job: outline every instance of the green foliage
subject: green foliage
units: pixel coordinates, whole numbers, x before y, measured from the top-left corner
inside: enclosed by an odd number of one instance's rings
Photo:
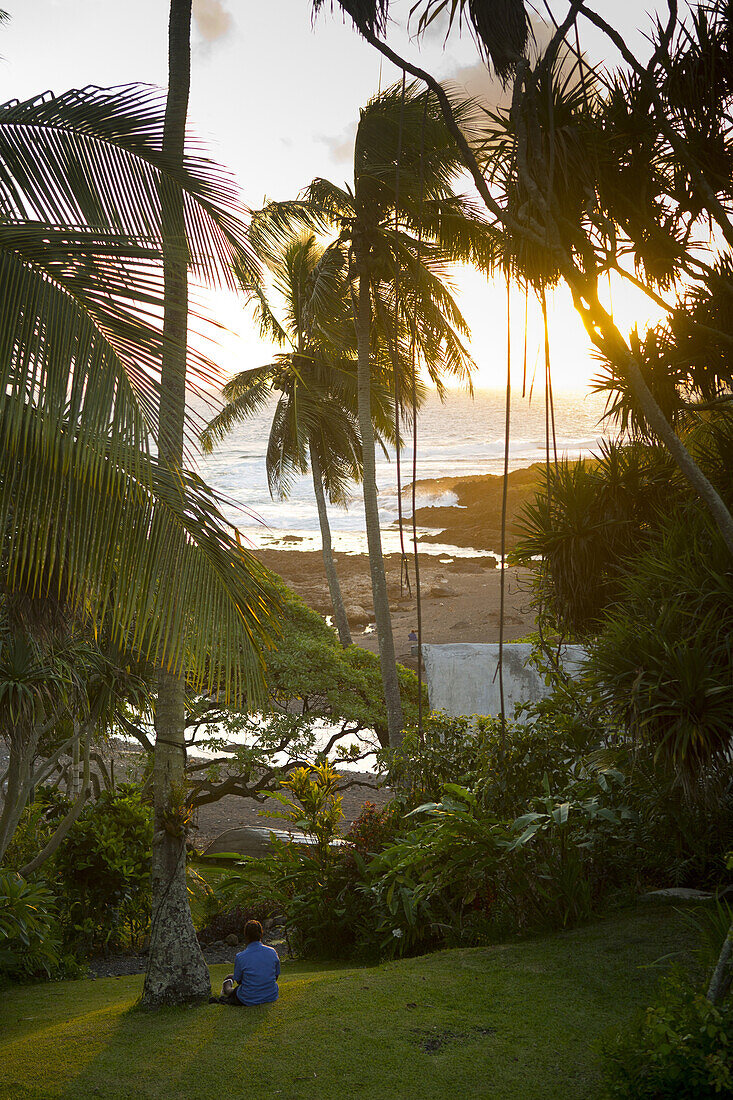
[[[530,799],[541,791],[544,775],[548,776],[552,789],[560,789],[567,781],[573,763],[581,753],[597,746],[601,734],[594,726],[582,720],[565,698],[557,696],[524,710],[519,714],[534,721],[508,722],[505,733],[499,718],[478,716],[452,717],[433,712],[425,719],[422,738],[414,727],[407,729],[401,747],[381,754],[388,770],[389,784],[404,807],[410,809],[423,802],[440,800],[445,783],[454,783],[469,788],[481,787],[481,803],[498,817],[513,818],[525,810]]]
[[[624,731],[652,747],[663,770],[678,773],[690,794],[702,793],[716,771],[726,767],[733,713],[731,686],[733,619],[733,589],[730,572],[730,554],[713,521],[694,499],[659,447],[639,443],[607,446],[593,463],[559,464],[524,515],[525,537],[516,557],[535,570],[535,599],[540,614],[555,630],[584,638],[589,649],[589,683],[608,725]],[[730,496],[730,465],[733,443],[730,418],[719,414],[696,426],[685,440],[700,466],[728,500]]]
[[[522,538],[511,558],[535,570],[535,603],[542,618],[562,634],[583,638],[593,634],[618,596],[619,567],[647,541],[649,528],[657,515],[675,499],[677,484],[671,463],[659,448],[637,444],[624,446],[606,442],[599,456],[591,461],[562,461],[549,469],[546,484],[525,507],[520,523]]]
[[[15,979],[43,976],[47,979],[62,973],[61,934],[52,892],[43,881],[27,881],[15,872],[2,870],[0,874],[0,976]]]
[[[374,728],[382,742],[386,744],[386,718],[378,656],[356,646],[341,647],[334,631],[291,590],[278,580],[277,589],[284,611],[281,636],[272,650],[266,656],[268,688],[274,707],[279,710],[296,700],[301,701],[304,714],[347,723],[356,730]],[[415,722],[417,715],[417,678],[413,672],[399,665],[398,670],[406,722]]]
[[[329,762],[296,769],[281,781],[283,791],[274,793],[273,797],[285,807],[282,811],[267,811],[267,816],[281,818],[304,833],[315,845],[317,857],[321,862],[327,862],[329,849],[337,835],[339,825],[344,816],[341,807],[341,797],[338,793],[339,776]]]
[[[622,882],[623,857],[629,846],[631,811],[619,802],[624,777],[612,771],[593,773],[578,764],[567,770],[563,791],[553,795],[546,773],[541,782],[542,794],[524,804],[536,807],[514,819],[500,817],[491,807],[491,777],[472,791],[448,782],[440,802],[421,805],[407,816],[421,822],[380,855],[372,867],[372,888],[377,898],[383,949],[394,955],[435,946],[480,942],[521,930],[565,926],[587,919],[605,896]]]
[[[507,831],[504,823],[481,811],[475,794],[454,784],[447,784],[442,802],[421,807],[412,812],[429,818],[380,854],[372,865],[372,887],[376,900],[381,949],[389,956],[411,953],[444,944],[454,945],[465,938],[467,910],[489,912],[495,899],[495,876],[502,849],[507,844]]]
[[[733,1094],[733,1003],[714,1005],[677,975],[665,980],[656,1001],[633,1026],[621,1033],[613,1043],[607,1044],[604,1053],[608,1097],[617,1100],[713,1100]]]
[[[67,797],[51,786],[43,785],[36,789],[34,801],[25,807],[17,828],[3,858],[3,865],[18,871],[34,858],[45,845],[61,820],[69,810],[71,803]]]
[[[375,960],[380,954],[380,936],[370,867],[381,851],[395,839],[400,819],[389,809],[379,811],[372,803],[365,803],[362,812],[339,843],[335,843],[337,827],[343,816],[333,786],[333,772],[327,768],[305,770],[287,785],[294,798],[285,800],[287,808],[283,816],[303,828],[315,843],[307,844],[273,839],[273,854],[266,859],[240,864],[241,874],[229,876],[222,890],[225,897],[234,897],[246,908],[244,899],[247,895],[275,900],[285,919],[286,933],[291,949],[306,957],[352,957]]]
[[[273,895],[248,883],[243,883],[240,876],[235,875],[228,878],[221,888],[210,895],[206,920],[198,934],[199,941],[204,944],[224,939],[232,933],[241,939],[246,921],[254,919],[262,923],[278,914],[278,899]],[[232,904],[232,896],[236,897],[236,904]]]
[[[705,780],[711,768],[726,768],[733,722],[733,694],[730,689],[733,664],[733,590],[729,554],[720,534],[700,510],[688,505],[660,525],[656,539],[629,562],[621,581],[618,607],[607,615],[602,631],[591,647],[590,673],[613,718],[649,744],[663,764],[681,774],[690,785]]]
[[[631,882],[635,877],[641,888],[676,886],[713,889],[721,883],[724,855],[733,843],[733,793],[724,772],[706,778],[704,797],[691,797],[679,782],[675,772],[656,759],[653,747],[629,740],[618,742],[616,748],[597,754],[627,775],[627,800],[636,813],[634,832],[636,843],[634,851],[629,853],[628,873]]]
[[[311,843],[305,844],[278,840],[272,836],[273,856],[260,864],[261,870],[266,870],[269,883],[279,897],[286,917],[286,928],[289,942],[300,954],[320,956],[340,953],[343,948],[343,912],[339,897],[339,887],[335,873],[337,858],[334,842],[342,819],[341,798],[337,793],[338,774],[327,764],[299,769],[282,781],[283,791],[279,797],[284,809],[267,814],[283,818],[303,831]]]
[[[98,800],[87,805],[62,844],[55,858],[56,879],[55,884],[64,918],[66,943],[81,954],[100,948],[108,949],[123,946],[138,938],[146,928],[150,914],[150,855],[152,840],[152,810],[142,802],[139,790],[132,785],[123,785],[112,791],[104,791]]]

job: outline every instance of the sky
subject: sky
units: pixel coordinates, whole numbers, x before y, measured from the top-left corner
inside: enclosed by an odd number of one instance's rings
[[[214,156],[234,172],[246,203],[255,209],[266,199],[291,198],[317,175],[342,183],[349,179],[352,145],[360,106],[401,75],[378,55],[328,3],[313,25],[308,0],[194,0],[192,79],[189,119],[197,134],[206,140]],[[91,85],[109,86],[136,81],[166,86],[168,0],[4,0],[0,2],[12,18],[0,31],[0,102]],[[472,351],[477,364],[476,385],[486,387],[503,386],[505,363],[506,304],[504,288],[470,271],[456,272],[460,303],[472,330]],[[397,0],[390,9],[395,21],[387,36],[391,44],[441,79],[452,79],[472,93],[495,97],[496,85],[490,80],[469,36],[453,34],[445,47],[440,27],[420,43],[410,39],[398,21],[408,13],[412,0]],[[550,302],[554,384],[559,388],[582,386],[597,369],[567,293],[558,290]],[[268,361],[268,355],[235,297],[220,294],[213,305],[218,319],[232,334],[223,338],[217,355],[228,374]],[[641,52],[646,48],[641,30],[649,23],[634,0],[597,0],[595,8],[622,30],[629,45]],[[623,326],[650,319],[647,304],[618,286],[612,289],[613,306]],[[590,28],[581,41],[592,60],[614,63],[605,44]],[[541,322],[536,310],[531,308],[529,362],[536,358],[541,342]],[[516,297],[512,305],[513,324],[524,330],[524,302]]]

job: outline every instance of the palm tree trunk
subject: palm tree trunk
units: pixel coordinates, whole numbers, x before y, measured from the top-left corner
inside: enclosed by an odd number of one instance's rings
[[[322,553],[334,616],[334,621],[341,643],[344,648],[352,644],[352,640],[332,551],[331,536],[321,469],[315,449],[311,446],[310,451],[311,468],[318,513],[322,542]]]
[[[6,778],[6,786],[2,811],[0,815],[0,860],[2,860],[11,842],[27,800],[30,783],[30,756],[11,741],[9,762]]]
[[[357,265],[359,280],[356,326],[358,361],[357,374],[358,396],[358,416],[363,452],[363,493],[373,601],[379,647],[379,653],[387,716],[388,742],[391,747],[399,746],[403,737],[403,719],[384,564],[382,551],[376,479],[375,444],[371,412],[371,376],[370,367],[371,311],[370,282],[366,260],[362,259]]]
[[[158,676],[154,770],[154,831],[152,861],[152,909],[149,958],[142,998],[143,1007],[151,1008],[209,999],[210,977],[193,927],[186,887],[185,830],[181,812],[184,801],[186,754],[184,736],[185,722],[184,681],[178,670],[161,667]],[[160,430],[159,455],[175,467],[182,463],[185,406],[188,294],[184,212],[181,198],[163,190],[161,194],[164,268],[164,340],[161,377]],[[190,28],[192,0],[171,0],[169,31],[169,85],[163,136],[163,150],[178,163],[182,163],[190,79]]]

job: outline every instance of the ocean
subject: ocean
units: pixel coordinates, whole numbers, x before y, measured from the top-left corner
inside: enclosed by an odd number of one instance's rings
[[[268,490],[264,457],[273,409],[269,409],[236,428],[211,456],[201,456],[198,467],[203,478],[225,498],[224,512],[252,548],[313,550],[322,548],[310,474],[297,479],[287,500],[272,500]],[[451,390],[443,404],[433,393],[419,412],[417,480],[480,474],[499,474],[503,471],[505,394],[497,390],[477,390],[472,397],[464,391]],[[574,459],[592,453],[610,429],[601,423],[605,398],[585,392],[558,392],[554,398],[557,453]],[[535,393],[531,401],[515,392],[511,412],[510,469],[515,470],[545,459],[545,420],[544,393]],[[367,553],[360,488],[357,484],[347,508],[329,507],[334,549],[340,553]],[[399,551],[399,533],[392,526],[398,518],[395,455],[385,458],[378,449],[377,469],[384,552]],[[412,438],[407,432],[402,453],[403,512],[407,518],[411,512]],[[426,486],[418,486],[417,507],[456,504],[455,495]],[[421,553],[472,555],[474,550],[429,543],[421,545]]]

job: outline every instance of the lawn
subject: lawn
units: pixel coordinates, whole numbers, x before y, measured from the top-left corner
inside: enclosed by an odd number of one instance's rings
[[[141,988],[141,977],[14,987],[2,993],[0,1012],[0,1096],[5,1100],[79,1100],[98,1097],[113,1100],[211,1100],[228,1097],[292,1100],[442,1100],[467,1097],[497,1100],[589,1100],[599,1095],[598,1042],[650,998],[660,973],[659,958],[690,952],[691,931],[672,907],[647,906],[571,931],[504,945],[447,952],[366,968],[284,961],[279,1003],[246,1010],[209,1006],[145,1013],[132,1010]],[[214,966],[211,980],[218,985],[228,967]]]

